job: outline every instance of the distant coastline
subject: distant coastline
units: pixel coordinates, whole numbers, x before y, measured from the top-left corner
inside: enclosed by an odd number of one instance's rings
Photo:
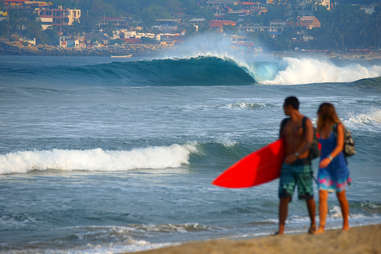
[[[0,55],[15,55],[38,56],[101,56],[124,55],[134,55],[134,56],[143,54],[140,52],[131,52],[131,50],[127,50],[111,48],[80,49],[62,49],[55,47],[37,48],[39,47],[19,47],[7,44],[3,42],[0,42]]]
[[[152,50],[148,49],[137,51],[133,51],[121,48],[106,48],[84,49],[62,49],[54,47],[43,48],[31,47],[22,47],[10,46],[1,42],[0,43],[0,55],[12,55],[35,56],[102,56],[106,57],[119,56],[119,57],[128,56],[127,58],[152,55],[161,51],[159,50]],[[296,56],[311,56],[322,55],[326,57],[334,59],[353,60],[381,60],[381,50],[366,49],[362,50],[345,51],[325,50],[309,50],[287,51],[270,51],[275,56],[281,57]]]

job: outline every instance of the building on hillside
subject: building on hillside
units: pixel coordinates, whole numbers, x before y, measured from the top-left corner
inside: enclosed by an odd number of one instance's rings
[[[35,47],[37,45],[36,38],[30,39],[23,38],[19,38],[19,41],[25,46],[32,47],[30,46]]]
[[[125,41],[126,43],[130,43],[134,44],[139,43],[143,40],[145,40],[145,41],[149,39],[152,41],[160,41],[160,34],[149,33],[139,32],[135,30],[121,29],[117,30],[112,31],[113,34],[111,39],[115,40],[117,39],[121,39]]]
[[[189,23],[194,24],[200,24],[205,22],[207,20],[204,18],[193,18],[189,20]]]
[[[321,1],[320,5],[324,7],[328,10],[331,10],[332,9],[331,0],[321,0]]]
[[[204,18],[193,18],[188,21],[194,28],[195,30],[195,32],[199,32],[200,26],[204,24],[206,21],[206,19]]]
[[[269,32],[276,33],[278,33],[283,32],[287,25],[288,24],[284,21],[271,21],[270,24],[269,28]]]
[[[228,9],[230,6],[237,5],[237,0],[209,0],[205,3],[207,4],[207,8],[211,9],[215,11],[214,16],[217,17],[222,17],[227,13]]]
[[[181,24],[182,19],[157,19],[155,21],[156,23],[153,27],[152,25],[152,30],[155,30],[164,33],[170,33],[177,32],[179,29],[179,24]]]
[[[300,16],[302,17],[298,17],[298,20],[297,25],[303,27],[304,27],[310,30],[316,28],[320,28],[321,26],[320,21],[314,16]]]
[[[274,20],[275,21],[271,21],[269,25],[264,25],[256,23],[250,24],[240,24],[239,31],[247,33],[262,33],[266,32],[269,33],[275,37],[284,31],[288,24],[284,21],[280,21]]]
[[[375,11],[375,6],[373,5],[371,6],[363,6],[359,8],[363,11],[364,11],[365,14],[372,15]]]
[[[245,36],[239,35],[232,35],[231,40],[233,45],[237,47],[236,48],[244,47],[245,48],[251,48],[255,46],[254,42],[250,40]]]
[[[268,12],[268,9],[267,9],[265,4],[261,2],[257,1],[258,2],[242,1],[240,2],[239,2],[238,6],[234,6],[235,8],[239,7],[241,8],[241,12],[246,13],[249,15],[253,14],[260,15]]]
[[[247,9],[256,10],[262,9],[266,7],[265,6],[263,3],[259,2],[242,1],[241,0],[240,5],[243,7]]]
[[[235,0],[208,0],[207,2],[207,6],[210,7],[214,8],[218,6],[234,5],[233,4],[237,1]]]
[[[227,20],[211,20],[209,23],[209,27],[213,29],[216,29],[216,27],[218,31],[223,32],[224,25],[225,26],[232,26],[232,27],[236,26],[236,22],[235,21]]]
[[[289,2],[289,0],[266,0],[267,5],[268,4],[281,5],[287,5]],[[311,1],[313,0],[309,0]]]
[[[174,32],[178,31],[179,27],[177,25],[163,24],[159,24],[161,25],[156,25],[152,26],[152,30],[161,31],[159,32],[167,33]]]
[[[160,34],[160,46],[165,47],[172,47],[179,42],[182,36],[182,33],[163,33],[165,34]]]
[[[128,26],[130,22],[130,18],[128,17],[104,17],[103,20],[103,24],[106,25],[111,25],[113,27],[126,27]]]
[[[302,38],[304,42],[306,42],[314,40],[314,37],[310,35],[303,35]]]
[[[259,33],[267,31],[269,28],[270,27],[261,24],[255,23],[253,24],[244,24],[246,25],[241,24],[239,29],[241,32],[252,33]]]
[[[45,30],[53,26],[71,26],[75,23],[80,23],[81,11],[80,9],[73,9],[65,8],[67,9],[62,8],[62,6],[57,7],[59,8],[37,8],[36,11],[38,16],[39,16],[43,30]]]
[[[85,37],[83,36],[79,36],[75,38],[74,38],[71,36],[60,36],[59,41],[59,47],[63,49],[73,48],[74,49],[84,49],[87,47]]]
[[[228,12],[226,13],[230,14],[243,16],[245,15],[249,15],[251,14],[251,10],[247,9],[240,9],[236,10],[232,8],[228,7],[227,10],[228,8]]]
[[[179,23],[177,24],[181,23],[182,20],[179,18],[176,18],[172,19],[158,19],[154,20],[157,22],[164,23]]]
[[[53,4],[52,2],[27,0],[4,0],[4,3],[6,7],[11,8],[39,8],[52,6]]]
[[[0,21],[6,20],[8,17],[8,13],[9,12],[5,11],[0,10]]]
[[[138,44],[142,43],[142,40],[139,38],[125,38],[124,41],[126,44]]]

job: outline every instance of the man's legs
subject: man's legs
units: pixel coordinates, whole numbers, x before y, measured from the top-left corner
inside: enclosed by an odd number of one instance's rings
[[[313,175],[311,167],[311,164],[307,164],[302,166],[303,167],[303,171],[302,171],[296,175],[298,192],[299,196],[299,199],[305,199],[306,201],[307,208],[310,219],[310,226],[308,232],[309,233],[311,234],[315,232],[316,228],[315,217],[316,210],[316,206],[315,201],[313,197]]]
[[[310,197],[312,198],[306,199],[306,201],[308,212],[310,219],[310,229],[309,227],[308,233],[312,234],[314,233],[316,229],[315,216],[316,206],[315,201],[313,197]]]
[[[279,229],[277,233],[278,234],[283,234],[285,229],[285,224],[288,214],[288,205],[291,199],[291,197],[282,197],[281,199],[280,197],[279,210]]]

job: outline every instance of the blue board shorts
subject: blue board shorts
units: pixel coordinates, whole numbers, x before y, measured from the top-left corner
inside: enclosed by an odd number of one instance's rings
[[[284,198],[289,197],[291,202],[296,186],[298,190],[298,198],[307,200],[313,198],[313,173],[312,168],[310,163],[302,163],[298,162],[291,164],[283,164],[282,166],[280,178],[279,183],[279,198]]]

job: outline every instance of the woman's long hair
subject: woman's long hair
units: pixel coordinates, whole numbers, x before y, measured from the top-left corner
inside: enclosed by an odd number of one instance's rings
[[[340,120],[338,116],[337,115],[334,105],[330,103],[325,102],[320,105],[318,110],[317,112],[318,116],[317,125],[317,131],[319,132],[327,125],[331,125],[340,123]]]

